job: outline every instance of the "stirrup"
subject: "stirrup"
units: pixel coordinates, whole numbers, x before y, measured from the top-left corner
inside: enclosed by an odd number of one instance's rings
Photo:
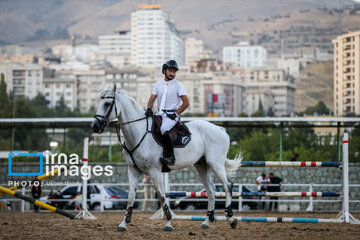
[[[173,157],[174,158],[168,157],[162,157],[161,156],[160,161],[163,165],[167,165],[174,166],[175,162],[175,158]]]

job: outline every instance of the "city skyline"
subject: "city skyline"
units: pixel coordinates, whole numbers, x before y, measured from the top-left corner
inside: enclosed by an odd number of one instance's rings
[[[66,40],[40,50],[29,46],[6,46],[1,48],[0,70],[4,75],[9,91],[14,92],[15,96],[34,98],[37,92],[45,95],[50,107],[55,107],[63,97],[69,109],[78,109],[83,113],[94,107],[99,86],[106,86],[115,83],[128,90],[130,95],[143,103],[150,93],[139,89],[151,89],[155,80],[162,77],[159,71],[162,63],[169,59],[176,59],[182,68],[177,79],[188,81],[189,91],[191,96],[190,100],[194,108],[189,108],[188,113],[202,112],[213,115],[215,110],[207,106],[207,94],[215,94],[223,97],[222,109],[216,110],[220,116],[236,116],[243,113],[250,115],[255,113],[261,106],[265,112],[271,112],[277,116],[293,116],[302,109],[296,103],[296,91],[306,89],[300,84],[304,79],[303,70],[319,62],[323,62],[329,65],[333,50],[328,50],[332,39],[320,43],[312,39],[310,45],[305,43],[292,45],[294,41],[290,39],[291,33],[281,32],[279,42],[280,48],[276,50],[276,46],[271,44],[273,37],[263,34],[261,39],[252,38],[248,41],[237,41],[219,46],[221,50],[210,51],[206,43],[208,39],[190,37],[178,30],[182,23],[173,20],[171,9],[163,9],[162,5],[139,4],[129,16],[131,23],[130,29],[113,29],[113,33],[108,35],[98,35],[95,44],[88,39],[74,35],[70,37],[69,32]],[[327,14],[344,14],[350,16],[360,14],[356,5],[344,5],[339,8],[321,8],[300,10],[301,15],[314,11],[321,11]],[[293,18],[292,13],[285,15],[277,15],[268,19],[247,18],[247,22],[262,21],[265,25]],[[332,83],[324,88],[327,96],[333,87]],[[329,108],[333,109],[333,99],[327,99],[326,103]],[[240,86],[239,95],[228,90]],[[300,35],[309,30],[296,28]],[[311,100],[323,100],[321,94]],[[324,35],[331,39],[334,33]],[[191,82],[199,81],[197,87]],[[312,36],[318,36],[315,30]],[[55,73],[49,75],[49,70]],[[49,43],[54,39],[47,39]],[[304,106],[311,106],[309,102]],[[33,38],[30,42],[36,42]],[[234,35],[237,30],[233,29]]]

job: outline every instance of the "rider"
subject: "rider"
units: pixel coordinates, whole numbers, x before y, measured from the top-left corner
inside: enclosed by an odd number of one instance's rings
[[[147,106],[147,110],[145,114],[148,118],[149,117],[153,116],[152,108],[155,100],[157,97],[157,104],[158,110],[157,115],[160,115],[162,118],[162,122],[160,130],[164,140],[164,152],[163,157],[160,158],[160,162],[164,165],[174,165],[175,161],[173,141],[171,136],[170,131],[180,119],[179,115],[189,106],[189,102],[186,91],[183,84],[175,79],[176,73],[179,69],[177,62],[174,60],[168,60],[162,67],[162,72],[165,76],[164,80],[161,80],[155,83],[150,97]],[[178,108],[179,103],[181,98],[183,104]]]

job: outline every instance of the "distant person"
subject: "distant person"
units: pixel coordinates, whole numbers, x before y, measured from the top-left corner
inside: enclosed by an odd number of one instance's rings
[[[75,198],[75,206],[74,211],[79,210],[79,211],[83,209],[81,207],[81,203],[82,197],[81,192],[78,192]]]
[[[299,156],[299,154],[295,153],[292,159],[290,160],[293,161],[297,161],[297,160]]]
[[[269,176],[270,181],[270,185],[267,187],[267,191],[270,192],[281,192],[281,184],[283,183],[283,179],[280,179],[282,178],[276,176],[272,173],[270,173]],[[278,208],[278,201],[279,197],[270,197],[270,200],[274,200],[275,201],[270,201],[269,206],[269,211],[273,210],[272,209],[273,204],[274,202],[274,210],[276,211]],[[272,186],[273,184],[277,184],[277,186]]]
[[[262,174],[262,175],[257,178],[255,182],[258,186],[258,190],[260,193],[259,199],[260,201],[262,197],[261,195],[266,192],[267,188],[267,184],[271,183],[270,182],[270,179],[267,177],[265,173]],[[259,210],[260,209],[265,209],[266,205],[264,202],[260,202]]]
[[[39,181],[34,181],[33,184],[31,191],[32,196],[35,200],[39,200],[41,196],[42,191],[41,188],[41,182]],[[39,212],[39,206],[38,206],[34,204],[34,212]]]

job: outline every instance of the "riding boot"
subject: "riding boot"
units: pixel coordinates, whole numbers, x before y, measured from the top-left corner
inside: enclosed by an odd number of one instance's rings
[[[160,158],[160,162],[164,165],[169,165],[173,166],[175,163],[174,148],[172,139],[171,135],[169,131],[167,131],[163,134],[164,152],[163,157]]]

